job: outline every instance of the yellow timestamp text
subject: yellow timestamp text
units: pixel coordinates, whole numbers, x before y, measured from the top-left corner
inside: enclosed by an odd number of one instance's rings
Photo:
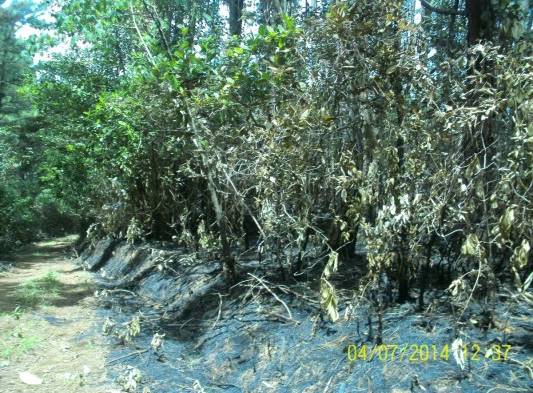
[[[474,343],[472,344],[466,344],[452,350],[452,346],[447,344],[442,345],[428,344],[382,344],[373,346],[350,344],[347,348],[347,358],[350,362],[378,360],[382,362],[406,361],[411,363],[418,362],[423,363],[433,361],[448,361],[450,357],[459,356],[466,361],[480,361],[484,359],[495,361],[506,361],[511,350],[512,345],[495,344],[484,348],[479,344]]]

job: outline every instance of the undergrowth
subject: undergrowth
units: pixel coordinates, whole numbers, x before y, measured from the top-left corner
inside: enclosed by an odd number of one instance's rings
[[[15,292],[15,296],[18,304],[22,307],[33,308],[42,305],[47,305],[54,299],[58,297],[61,285],[61,282],[58,280],[56,272],[51,271],[42,277],[30,280],[18,286]]]
[[[24,354],[29,352],[38,347],[42,343],[42,339],[39,335],[33,333],[39,330],[35,323],[30,321],[25,321],[20,323],[16,326],[1,333],[0,336],[0,359],[13,360],[18,358]],[[12,315],[17,321],[19,318]]]

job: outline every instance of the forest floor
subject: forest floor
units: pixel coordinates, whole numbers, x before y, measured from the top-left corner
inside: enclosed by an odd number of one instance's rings
[[[96,303],[89,274],[73,264],[68,255],[75,237],[66,237],[28,245],[0,268],[0,390],[5,393],[40,392],[55,392],[106,393],[117,392],[109,385],[104,366],[107,352],[101,336],[94,334]]]
[[[234,293],[213,293],[190,297],[193,306],[182,320],[164,320],[158,316],[162,305],[144,302],[149,291],[164,301],[165,290],[179,290],[180,300],[194,282],[205,283],[212,274],[211,263],[203,261],[198,266],[188,267],[174,265],[172,269],[197,269],[195,279],[187,281],[191,274],[163,275],[158,269],[130,291],[118,289],[96,298],[95,293],[97,277],[132,277],[112,269],[134,268],[159,260],[160,253],[142,253],[139,247],[124,245],[115,247],[112,257],[94,274],[85,271],[71,257],[75,237],[66,237],[28,245],[7,262],[0,261],[0,393],[118,393],[124,391],[164,393],[190,392],[253,393],[343,393],[363,392],[426,393],[533,392],[531,333],[532,310],[530,306],[508,300],[494,306],[497,319],[505,318],[504,331],[499,326],[480,330],[474,318],[459,328],[465,342],[478,343],[481,354],[460,369],[451,353],[443,358],[442,351],[455,337],[450,315],[437,310],[429,314],[416,313],[414,304],[396,305],[383,314],[382,335],[392,347],[398,344],[406,348],[438,347],[440,355],[431,361],[418,361],[407,354],[396,359],[366,358],[366,345],[371,351],[373,339],[370,307],[360,304],[348,321],[333,324],[319,318],[317,307],[309,302],[310,297],[294,296],[281,292],[274,298],[254,281],[243,281],[245,291]],[[102,328],[111,318],[119,329],[140,318],[142,328],[127,344],[113,336],[102,336]],[[503,342],[510,344],[509,360],[495,359],[486,352]],[[164,333],[166,337],[160,351],[150,350],[155,333]],[[351,343],[360,348],[358,357],[350,362],[346,352]],[[253,270],[256,277],[262,276],[265,272]],[[135,384],[126,388],[133,378]]]

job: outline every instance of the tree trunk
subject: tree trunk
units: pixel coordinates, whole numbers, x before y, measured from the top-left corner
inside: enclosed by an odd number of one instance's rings
[[[491,17],[490,0],[466,0],[466,13],[468,21],[468,45],[471,46],[479,40],[486,40],[490,39],[492,23],[491,22]]]
[[[242,32],[242,13],[244,6],[244,0],[228,0],[229,12],[229,22],[230,34],[233,35],[241,36]]]
[[[284,13],[285,3],[280,2],[280,0],[260,0],[259,8],[261,17],[261,24],[271,25],[280,22],[280,16]]]
[[[486,41],[491,39],[492,31],[494,26],[490,5],[490,0],[467,0],[466,5],[466,13],[468,21],[468,46],[470,47],[481,41]],[[491,125],[490,120],[480,122],[477,130],[466,130],[466,134],[464,139],[463,152],[465,159],[470,159],[482,149],[481,145],[490,146],[492,139]],[[469,66],[468,75],[471,76],[477,71],[481,71],[483,60],[480,56],[473,65]],[[477,95],[471,95],[470,99],[472,107],[477,105]],[[478,133],[480,138],[475,138]],[[482,137],[484,143],[480,143]]]
[[[222,248],[222,265],[224,273],[229,282],[233,282],[235,279],[235,260],[231,254],[230,245],[228,238],[227,227],[222,206],[219,200],[213,178],[212,172],[207,159],[203,156],[204,165],[207,172],[208,188],[215,213],[217,225],[220,236]]]

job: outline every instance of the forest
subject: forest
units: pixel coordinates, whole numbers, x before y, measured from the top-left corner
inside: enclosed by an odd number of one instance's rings
[[[346,298],[340,296],[335,280],[342,268],[357,265],[359,274],[347,288],[384,309],[395,304],[413,303],[424,311],[437,291],[448,292],[460,315],[474,301],[492,302],[503,291],[510,291],[531,307],[533,216],[533,60],[533,8],[528,0],[54,0],[48,1],[0,0],[0,253],[14,252],[22,245],[48,237],[77,233],[81,245],[112,237],[132,245],[161,241],[218,261],[228,286],[241,281],[241,256],[252,253],[284,283],[308,283],[315,291],[326,319],[337,321]]]

